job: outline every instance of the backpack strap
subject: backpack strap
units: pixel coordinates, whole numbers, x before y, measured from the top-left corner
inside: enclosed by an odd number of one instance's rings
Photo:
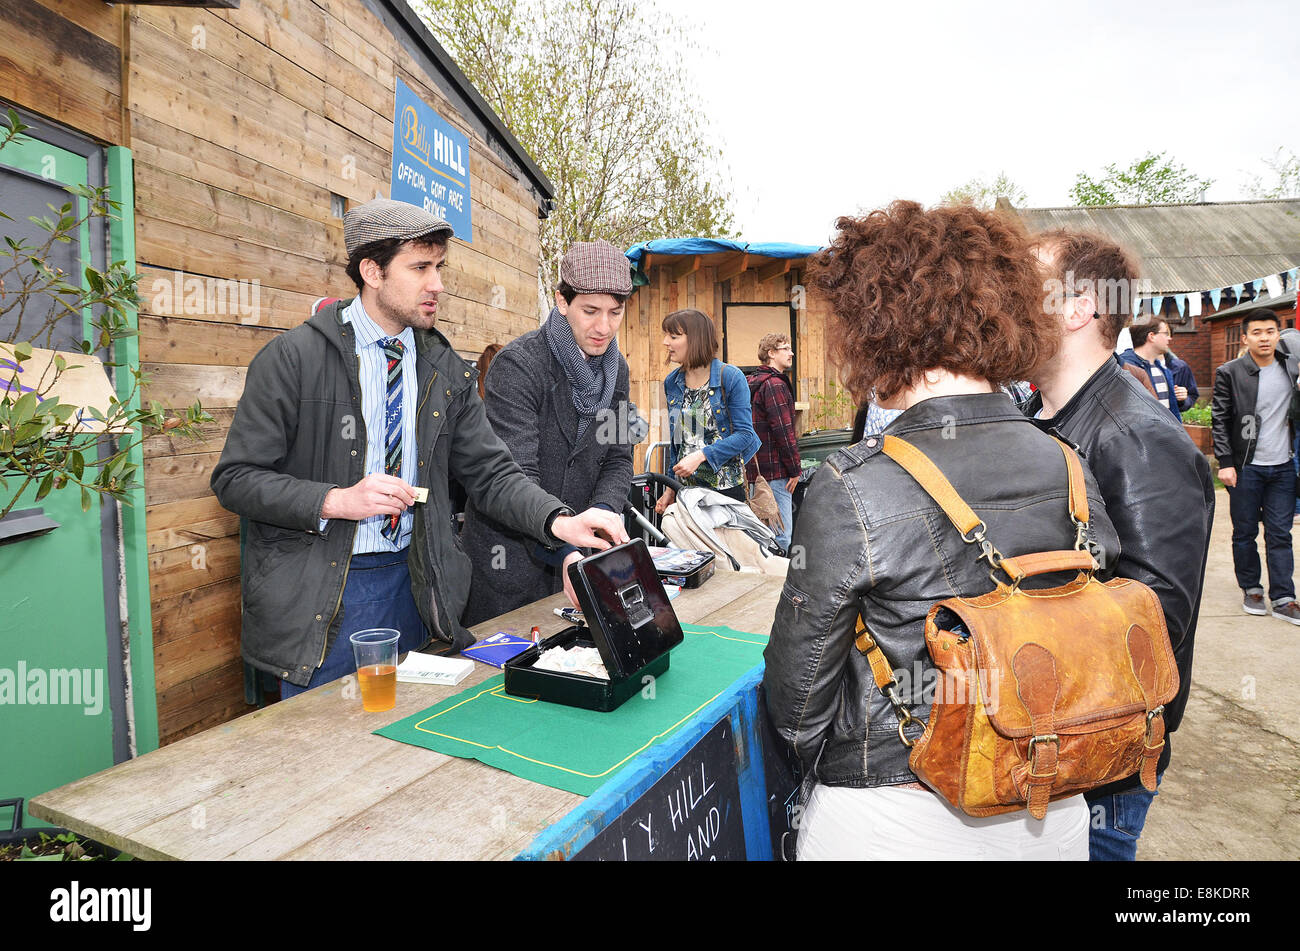
[[[988,562],[991,576],[1000,567],[1016,586],[1027,576],[1065,570],[1092,571],[1098,566],[1087,548],[1087,529],[1089,514],[1084,475],[1077,455],[1065,442],[1057,441],[1065,457],[1068,477],[1068,506],[1070,517],[1076,528],[1076,545],[1073,551],[1042,552],[1006,559],[985,536],[986,525],[961,497],[943,474],[925,454],[910,443],[896,436],[884,435],[882,451],[902,467],[941,508],[960,533],[964,542],[978,545],[981,550],[980,558]]]

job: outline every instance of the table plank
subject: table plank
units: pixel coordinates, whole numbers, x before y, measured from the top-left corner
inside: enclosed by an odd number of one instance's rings
[[[583,802],[581,797],[522,779],[473,760],[455,758],[372,735],[373,729],[416,713],[498,673],[497,669],[478,664],[459,686],[398,684],[396,709],[380,714],[363,713],[354,682],[344,678],[31,799],[31,814],[137,856],[150,859],[509,858],[523,849],[539,832]],[[684,623],[715,623],[767,633],[780,589],[780,579],[721,570],[702,587],[683,591],[672,605]],[[526,632],[535,623],[546,636],[567,625],[551,610],[567,603],[561,593],[474,627],[479,638],[509,627]]]

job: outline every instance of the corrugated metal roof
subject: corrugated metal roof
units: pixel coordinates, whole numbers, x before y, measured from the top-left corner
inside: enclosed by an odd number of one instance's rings
[[[1142,260],[1143,276],[1149,279],[1154,293],[1182,293],[1226,287],[1300,266],[1300,200],[1279,200],[1135,206],[1094,206],[1028,209],[1014,209],[1030,233],[1055,228],[1100,231],[1136,253]]]

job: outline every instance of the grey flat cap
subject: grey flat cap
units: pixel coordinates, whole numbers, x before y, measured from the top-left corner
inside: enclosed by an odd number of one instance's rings
[[[448,222],[414,205],[396,200],[377,198],[347,211],[344,217],[344,237],[347,254],[350,258],[356,249],[375,242],[395,238],[404,241],[434,232],[445,231],[449,237],[454,231]]]
[[[572,245],[562,260],[560,268],[560,280],[571,287],[579,294],[606,294],[627,296],[632,293],[631,265],[623,253],[607,241],[599,240],[593,242],[582,242]]]

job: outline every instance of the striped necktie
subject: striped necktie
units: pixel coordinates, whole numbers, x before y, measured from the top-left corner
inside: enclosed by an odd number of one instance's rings
[[[400,478],[402,470],[402,448],[403,426],[402,399],[402,357],[404,348],[400,338],[390,338],[382,342],[387,361],[387,390],[385,410],[385,473]],[[399,533],[400,515],[395,513],[381,529],[383,536],[396,546]]]

